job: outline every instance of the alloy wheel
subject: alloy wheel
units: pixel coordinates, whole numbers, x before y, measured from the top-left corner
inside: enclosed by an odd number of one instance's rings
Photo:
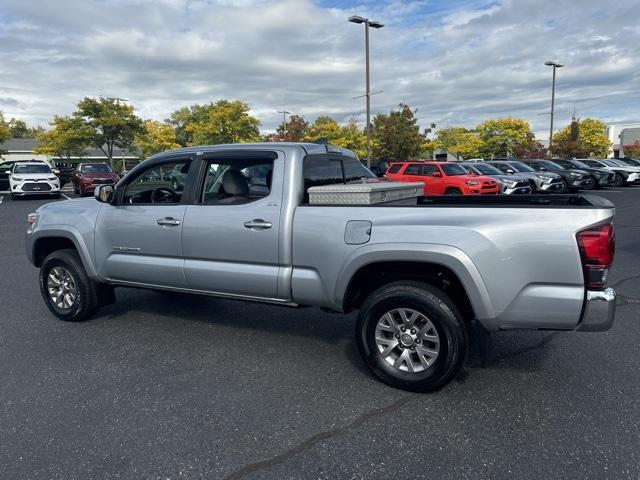
[[[387,312],[377,322],[375,334],[375,340],[379,356],[390,365],[399,370],[412,373],[421,372],[431,367],[437,359],[440,351],[440,340],[438,332],[429,318],[418,311],[408,308],[397,308]]]
[[[70,272],[63,267],[57,266],[52,268],[47,277],[47,290],[52,303],[57,307],[64,310],[69,310],[75,303],[78,297],[76,284],[73,277]]]

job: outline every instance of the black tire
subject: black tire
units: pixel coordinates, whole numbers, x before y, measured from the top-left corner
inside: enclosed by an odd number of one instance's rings
[[[11,192],[11,196],[10,194],[12,200],[15,201],[18,197],[19,199],[19,197],[12,193]]]
[[[73,191],[75,195],[79,195],[79,190],[75,184],[73,187]]]
[[[625,184],[625,180],[623,176],[621,174],[617,173],[616,172],[613,184],[614,187],[623,187]]]
[[[590,177],[593,183],[589,186],[584,187],[584,190],[592,190],[598,188],[598,183],[597,179],[593,176]]]
[[[445,193],[445,195],[462,195],[462,192],[459,190],[455,188],[449,188]]]
[[[433,286],[419,282],[409,281],[397,281],[384,286],[372,293],[365,301],[360,310],[357,321],[355,338],[360,354],[371,371],[385,383],[396,388],[416,392],[430,392],[443,387],[457,375],[465,360],[469,344],[467,328],[457,308],[448,296]],[[381,355],[376,342],[376,329],[383,316],[394,309],[411,309],[423,315],[430,320],[439,338],[439,351],[432,365],[418,372],[404,371],[390,364]],[[415,346],[408,355],[418,354]]]
[[[60,320],[72,322],[79,322],[89,319],[98,309],[98,301],[97,284],[88,277],[77,251],[72,249],[65,249],[55,251],[45,258],[40,269],[39,281],[41,294],[49,310]],[[70,274],[77,293],[73,304],[67,308],[61,308],[55,304],[49,294],[47,282],[50,272],[56,267],[62,267]]]

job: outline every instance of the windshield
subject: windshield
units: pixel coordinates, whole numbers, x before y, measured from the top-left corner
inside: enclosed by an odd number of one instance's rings
[[[24,174],[45,173],[51,173],[51,169],[45,164],[15,164],[13,171],[14,174]]]
[[[86,164],[81,166],[81,171],[84,173],[111,173],[111,170],[109,166],[105,164]]]
[[[601,162],[608,166],[613,167],[617,167],[621,166],[620,164],[615,162],[616,161],[608,160],[601,160]]]
[[[521,162],[513,161],[514,162],[509,162],[509,165],[513,167],[516,171],[521,172],[535,172],[535,170],[527,165]]]
[[[578,168],[593,168],[588,165],[580,161],[574,160],[570,160],[572,161],[567,161],[572,165]]]
[[[600,168],[604,167],[605,165],[599,161],[593,160],[584,160],[580,163],[584,163],[591,167]]]
[[[626,159],[617,159],[616,162],[623,165],[634,166],[640,166],[640,162],[636,161],[638,160]]]
[[[453,164],[448,164],[444,163],[443,162],[442,167],[445,173],[445,175],[449,176],[466,175],[468,174],[466,170],[461,165]]]
[[[564,170],[566,169],[562,166],[552,161],[546,160],[539,160],[539,162],[547,168],[550,169]]]
[[[483,174],[490,175],[501,175],[504,173],[495,167],[491,165],[489,165],[477,163],[473,165],[473,169],[474,168],[478,171]]]

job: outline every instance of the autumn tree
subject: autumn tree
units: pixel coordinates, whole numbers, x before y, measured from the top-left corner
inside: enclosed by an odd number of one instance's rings
[[[460,159],[465,159],[476,158],[480,156],[484,145],[477,132],[460,127],[450,127],[452,128],[442,129],[437,132],[436,138],[433,143],[433,146],[438,149],[444,150]]]
[[[184,129],[192,145],[221,144],[251,142],[258,141],[260,137],[259,133],[260,121],[249,113],[249,105],[239,100],[230,101],[226,100],[220,100],[208,105],[203,109],[195,105],[190,108],[193,113],[194,109],[198,113],[195,118],[189,119],[185,124]]]
[[[129,149],[133,147],[135,137],[142,131],[142,120],[135,115],[133,107],[116,99],[108,98],[101,98],[97,99],[86,97],[78,103],[78,109],[73,115],[77,118],[82,119],[86,125],[92,129],[92,145],[101,150],[106,155],[113,167],[113,156],[114,148]]]
[[[190,125],[207,122],[209,112],[216,106],[212,103],[204,105],[196,104],[187,107],[183,107],[173,112],[170,117],[166,122],[173,127],[176,133],[176,141],[183,147],[194,145],[193,138],[193,130],[186,128]]]
[[[624,151],[625,157],[627,157],[635,159],[640,159],[640,139],[633,144],[634,145],[626,146],[624,147]]]
[[[337,121],[328,116],[320,116],[310,125],[303,139],[305,142],[313,142],[323,140],[325,140],[329,143],[335,144],[336,140],[341,136],[341,128]]]
[[[606,125],[602,122],[598,120],[588,118],[583,120],[578,120],[574,118],[570,124],[553,136],[553,144],[552,148],[553,154],[563,158],[606,157],[608,153],[611,144],[606,133]]]
[[[302,116],[296,115],[291,115],[287,121],[286,125],[280,124],[276,131],[279,141],[292,142],[299,142],[303,140],[309,128],[309,124]]]
[[[396,161],[407,160],[418,157],[423,150],[426,137],[420,130],[415,113],[408,105],[401,103],[398,110],[393,110],[388,114],[379,114],[374,117],[372,128],[372,141],[373,157],[378,160],[389,161]]]
[[[488,158],[514,156],[518,157],[525,151],[532,149],[535,145],[534,136],[529,125],[525,120],[511,117],[491,119],[479,124],[476,128],[479,138],[483,144],[479,152],[483,158]]]
[[[84,150],[93,142],[95,131],[80,118],[76,116],[55,116],[51,124],[52,128],[48,131],[42,132],[38,137],[39,144],[34,149],[34,153],[58,157],[58,158],[68,160],[73,157],[83,156]]]
[[[146,120],[143,124],[143,129],[136,137],[134,142],[136,146],[140,151],[143,157],[147,157],[157,153],[181,147],[176,138],[176,132],[171,125],[155,120]]]

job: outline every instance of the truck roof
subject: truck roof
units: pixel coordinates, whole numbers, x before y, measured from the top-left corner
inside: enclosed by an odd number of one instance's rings
[[[256,143],[243,143],[229,144],[207,145],[187,147],[162,152],[154,155],[148,158],[159,158],[168,155],[173,155],[181,153],[186,153],[211,152],[229,150],[245,150],[282,149],[301,148],[305,150],[307,154],[338,153],[354,156],[356,155],[349,150],[330,144],[303,142],[260,142]]]

